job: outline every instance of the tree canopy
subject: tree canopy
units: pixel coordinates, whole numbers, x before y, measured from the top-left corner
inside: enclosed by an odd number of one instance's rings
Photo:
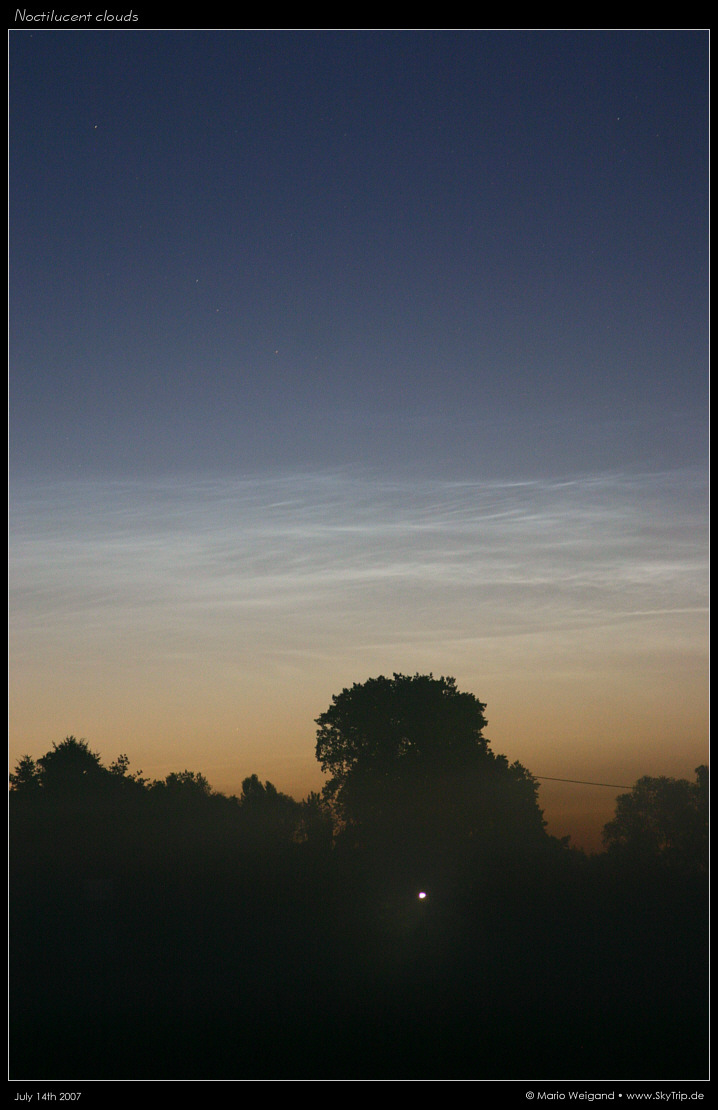
[[[683,779],[644,776],[637,781],[630,793],[620,795],[617,800],[615,817],[604,826],[603,841],[610,854],[643,864],[653,864],[690,871],[706,871],[708,862],[708,767],[702,765],[696,769],[696,781],[692,783]]]
[[[344,808],[351,808],[351,797],[364,782],[391,784],[413,772],[422,771],[433,773],[462,768],[487,752],[487,743],[482,731],[486,724],[485,705],[472,695],[458,692],[454,678],[434,678],[432,674],[408,676],[395,673],[392,679],[382,676],[352,686],[333,698],[331,707],[318,718],[316,754],[323,770],[331,775],[324,792]]]
[[[104,783],[109,773],[102,765],[99,754],[91,751],[86,741],[69,736],[59,743],[53,743],[53,748],[35,762],[28,754],[20,760],[15,772],[10,774],[11,787],[18,795],[31,796],[39,789],[48,794],[59,797],[86,793]]]
[[[107,768],[103,765],[99,754],[91,750],[87,741],[71,735],[58,743],[53,743],[52,749],[35,761],[29,754],[22,757],[13,773],[9,776],[12,793],[22,802],[40,798],[51,799],[58,803],[116,796],[118,792],[138,792],[146,783],[140,772],[129,773],[129,758],[122,754]]]
[[[330,775],[324,794],[345,826],[373,830],[377,843],[402,842],[414,848],[446,854],[450,844],[473,842],[477,848],[499,843],[530,843],[543,834],[544,821],[537,800],[537,783],[525,768],[491,752],[483,730],[486,726],[485,705],[472,694],[458,691],[455,678],[416,674],[409,676],[395,673],[392,678],[381,676],[343,690],[318,719],[316,754],[323,770]]]

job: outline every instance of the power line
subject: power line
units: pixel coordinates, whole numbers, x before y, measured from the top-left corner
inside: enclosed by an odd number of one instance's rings
[[[555,781],[585,785],[591,785],[621,789],[631,790],[633,786],[627,786],[624,784],[611,784],[595,782],[590,782],[583,780],[572,780],[561,778],[556,778],[545,776],[535,775],[532,777],[545,781]]]

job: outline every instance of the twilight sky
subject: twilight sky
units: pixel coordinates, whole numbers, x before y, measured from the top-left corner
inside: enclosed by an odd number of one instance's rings
[[[56,31],[26,28],[10,31],[10,759],[41,754],[69,733],[86,738],[108,763],[122,751],[151,778],[188,767],[230,793],[252,772],[300,798],[323,781],[314,757],[315,719],[345,685],[392,672],[447,674],[486,703],[491,746],[540,775],[631,785],[640,774],[688,776],[707,756],[708,34],[703,31]],[[539,793],[552,831],[593,847],[619,791],[544,782]]]

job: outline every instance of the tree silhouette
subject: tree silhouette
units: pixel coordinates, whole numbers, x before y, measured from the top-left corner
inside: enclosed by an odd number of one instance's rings
[[[708,767],[703,765],[696,769],[696,782],[666,777],[653,778],[646,775],[638,780],[630,793],[618,796],[615,817],[604,826],[603,841],[610,854],[628,861],[690,871],[707,871],[708,859]]]
[[[23,756],[9,777],[12,793],[18,802],[26,803],[53,800],[59,804],[68,801],[108,799],[120,795],[141,794],[147,783],[140,772],[129,773],[129,758],[123,753],[107,769],[103,766],[99,754],[90,750],[87,741],[68,736],[36,761],[28,755]]]
[[[240,817],[245,835],[255,842],[263,841],[267,844],[280,842],[287,843],[291,841],[298,823],[301,810],[300,804],[288,795],[281,792],[268,780],[263,784],[257,775],[253,774],[243,780],[240,800]]]
[[[295,832],[295,840],[314,849],[327,850],[331,847],[333,840],[333,824],[331,808],[326,799],[320,793],[313,791],[300,803],[298,823]]]
[[[99,754],[91,751],[87,741],[70,736],[58,744],[54,742],[53,749],[37,760],[40,771],[40,780],[43,790],[58,796],[85,794],[95,791],[105,783],[109,774],[102,764]]]
[[[142,774],[141,770],[134,772],[129,771],[130,760],[126,754],[121,754],[110,764],[109,771],[113,786],[118,787],[126,792],[139,793],[144,789],[148,781]]]
[[[269,780],[263,784],[257,775],[254,774],[245,778],[242,783],[241,803],[247,810],[254,809],[258,811],[265,811],[295,803],[288,795],[282,794]]]
[[[186,770],[180,772],[173,772],[166,776],[165,780],[153,783],[153,789],[165,794],[171,798],[195,802],[201,799],[209,798],[212,794],[211,786],[205,776],[198,772]]]
[[[41,786],[42,777],[42,770],[31,756],[25,755],[19,761],[15,771],[9,777],[12,791],[23,797],[34,797]]]
[[[435,678],[431,675],[406,676],[395,673],[392,679],[381,676],[344,690],[332,699],[332,706],[316,720],[318,726],[316,754],[323,771],[332,775],[325,787],[325,795],[334,801],[343,817],[351,819],[368,801],[369,796],[392,791],[402,781],[464,769],[487,752],[488,745],[482,731],[486,724],[483,704],[471,694],[460,693],[453,678]]]
[[[485,705],[472,694],[459,692],[454,678],[394,674],[393,678],[379,677],[342,691],[318,720],[316,756],[330,777],[324,792],[345,832],[380,851],[400,853],[405,860],[430,861],[433,871],[454,866],[458,857],[521,848],[545,839],[543,818],[537,802],[537,783],[525,768],[491,752],[483,734]]]

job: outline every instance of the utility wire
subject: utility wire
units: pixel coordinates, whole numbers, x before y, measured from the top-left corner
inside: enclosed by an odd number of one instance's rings
[[[572,780],[561,778],[554,778],[546,776],[535,775],[532,777],[545,781],[555,781],[585,785],[591,785],[621,789],[631,790],[633,786],[627,786],[623,784],[611,784],[594,782],[590,782],[583,780]]]

